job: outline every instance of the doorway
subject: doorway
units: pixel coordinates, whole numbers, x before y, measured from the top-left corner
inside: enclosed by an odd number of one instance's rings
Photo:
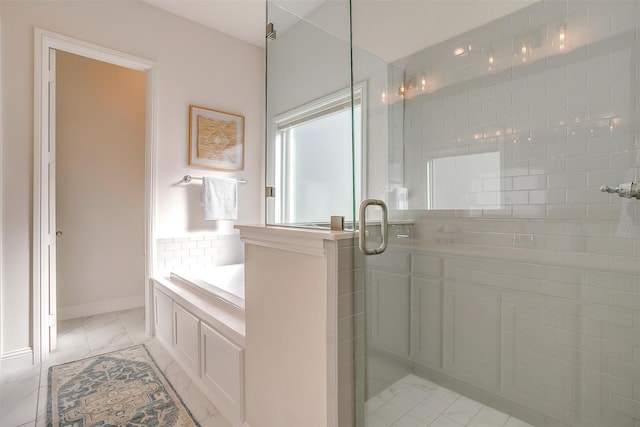
[[[144,287],[145,327],[147,334],[152,334],[148,284],[151,273],[153,230],[152,226],[154,189],[153,174],[155,154],[155,64],[149,61],[36,28],[35,87],[35,100],[34,123],[35,127],[34,204],[34,286],[33,310],[34,364],[47,359],[50,351],[56,347],[57,303],[57,244],[66,237],[64,230],[56,228],[56,177],[61,175],[56,172],[56,57],[60,55],[95,65],[99,60],[103,66],[123,68],[141,73],[146,81],[143,105],[146,111],[142,113],[144,128],[141,132],[145,141],[141,161],[129,169],[142,176],[142,214],[135,226],[143,230],[141,242],[133,251],[138,254],[133,262],[138,290]],[[87,272],[93,271],[92,282],[99,276],[107,277],[117,270],[127,270],[131,266],[115,265],[100,261],[102,254],[91,253],[99,240],[94,233],[102,234],[104,240],[98,245],[118,249],[117,231],[130,221],[119,214],[123,211],[116,206],[108,220],[112,233],[104,233],[105,224],[89,226],[95,236],[85,236],[83,242],[71,251],[88,258],[65,260],[75,271],[84,270],[85,280],[79,279],[76,284],[84,298],[95,298],[82,302],[76,294],[68,300],[62,315],[68,317],[83,316],[82,310],[98,310],[121,309],[141,297],[124,292],[117,298],[112,291],[116,284],[112,281],[100,283],[91,290],[86,283]],[[120,173],[123,165],[132,162],[133,156],[118,153],[114,146],[118,134],[100,141],[109,145],[78,153],[78,146],[73,149],[76,158],[64,166],[63,174],[68,172],[67,180],[77,187],[74,192],[85,195],[73,202],[79,207],[91,204],[92,212],[84,218],[96,222],[106,222],[102,212],[94,204],[113,204],[110,193],[129,192],[127,173]],[[112,108],[115,115],[125,119],[121,127],[126,127],[129,118],[124,109]],[[113,101],[114,90],[108,90],[103,94],[107,104]],[[72,208],[70,223],[80,223],[74,217],[81,209]],[[87,125],[87,119],[71,126],[76,130]],[[78,235],[88,231],[75,228],[70,233]],[[97,198],[92,202],[86,199],[87,194],[95,194]],[[131,196],[139,207],[141,195]],[[97,171],[100,167],[104,170],[99,179]],[[78,270],[78,264],[90,264]],[[104,85],[98,84],[99,88],[105,89]]]
[[[135,308],[144,306],[144,154],[146,73],[54,49],[55,56],[56,100],[55,110],[56,146],[55,191],[57,251],[56,270],[58,321]]]

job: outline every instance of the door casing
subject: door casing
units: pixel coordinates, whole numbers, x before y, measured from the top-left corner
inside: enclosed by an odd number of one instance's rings
[[[151,61],[38,28],[35,28],[34,73],[34,164],[33,259],[32,307],[33,347],[33,363],[37,364],[47,359],[50,352],[50,340],[49,320],[51,312],[50,295],[55,295],[55,276],[50,281],[51,269],[49,251],[49,243],[55,240],[55,228],[51,229],[49,212],[55,209],[55,200],[49,200],[49,166],[55,167],[55,151],[54,142],[50,136],[50,121],[54,121],[51,116],[49,85],[52,75],[49,66],[49,53],[51,49],[59,50],[124,67],[145,72],[147,76],[145,134],[145,320],[145,330],[148,335],[153,335],[153,305],[151,299],[150,277],[153,273],[154,245],[154,210],[156,189],[155,176],[157,153],[157,128],[156,63]]]

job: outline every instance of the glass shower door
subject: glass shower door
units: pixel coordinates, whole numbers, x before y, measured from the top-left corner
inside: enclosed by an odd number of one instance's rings
[[[496,425],[639,427],[640,419],[640,194],[636,191],[640,166],[640,42],[637,36],[640,19],[640,5],[635,1],[422,2],[352,1],[353,81],[367,83],[366,159],[363,198],[381,199],[388,205],[388,246],[384,254],[364,256],[356,250],[354,317],[363,306],[361,331],[357,319],[354,343],[355,412],[343,424],[374,426],[451,426]],[[360,230],[374,248],[381,239],[379,214],[371,208],[367,226]]]
[[[352,142],[352,132],[359,136],[362,126],[352,127],[352,115],[361,116],[362,91],[356,91],[353,100],[355,107],[352,111],[352,91],[350,74],[349,17],[349,5],[347,1],[327,3],[332,20],[325,20],[327,11],[315,9],[316,3],[277,1],[267,3],[267,95],[266,116],[267,130],[266,181],[267,185],[266,222],[271,225],[322,228],[328,228],[332,216],[344,217],[346,228],[354,228],[354,197],[360,197],[360,168],[354,171],[354,157],[361,158],[360,145],[354,149]]]

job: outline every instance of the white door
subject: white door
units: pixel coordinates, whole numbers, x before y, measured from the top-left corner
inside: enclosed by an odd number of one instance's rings
[[[54,351],[57,347],[57,286],[56,282],[57,272],[56,266],[57,252],[57,239],[60,234],[56,228],[56,193],[55,144],[56,128],[55,124],[56,110],[56,81],[55,77],[56,61],[56,49],[49,49],[49,110],[50,114],[48,122],[49,124],[49,145],[48,150],[49,154],[47,188],[49,202],[47,206],[49,219],[48,228],[49,239],[48,248],[49,267],[48,272],[48,285],[49,283],[48,302],[49,350]]]

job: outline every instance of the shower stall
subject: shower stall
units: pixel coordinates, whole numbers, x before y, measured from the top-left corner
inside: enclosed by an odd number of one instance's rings
[[[337,422],[338,426],[503,426],[530,425],[550,427],[640,427],[640,187],[640,2],[605,0],[483,1],[405,0],[300,2],[280,0],[267,3],[267,225],[327,228],[331,216],[344,216],[346,228],[357,231],[361,248],[354,251],[351,287],[341,291],[337,303],[351,328],[338,344]]]

